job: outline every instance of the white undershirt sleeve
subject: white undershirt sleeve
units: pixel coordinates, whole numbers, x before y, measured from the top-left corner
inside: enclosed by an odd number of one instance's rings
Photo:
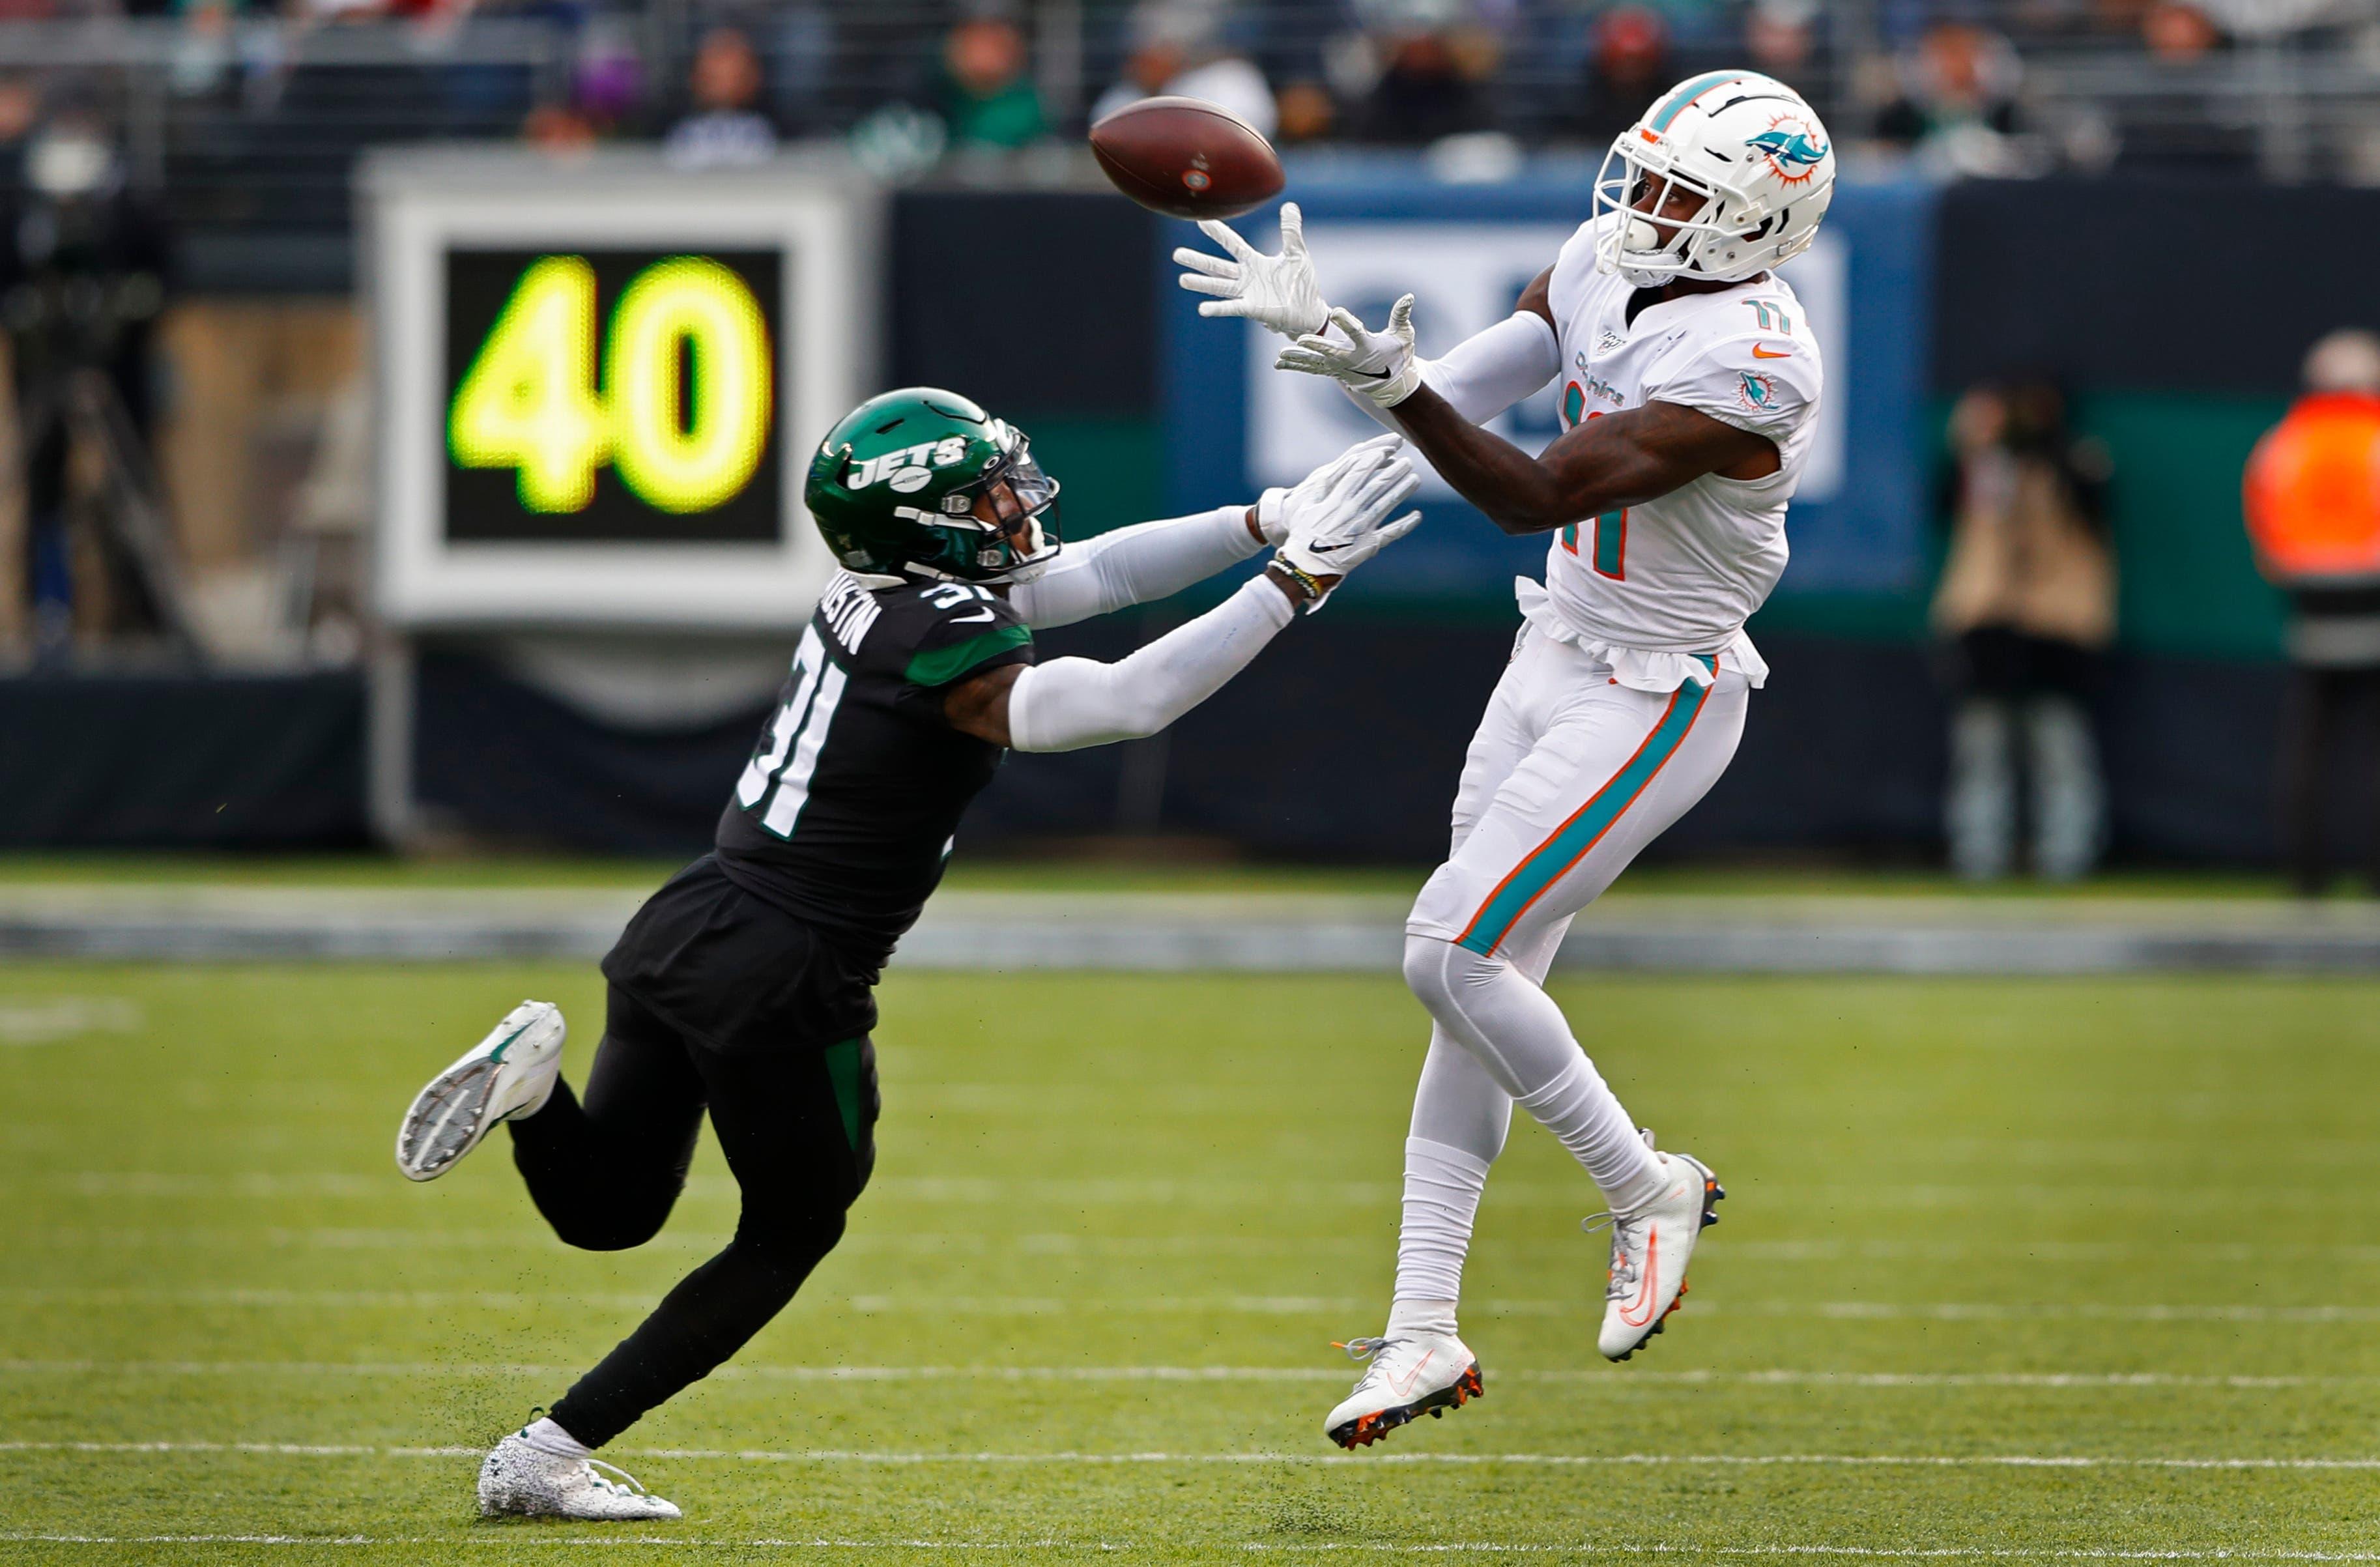
[[[1519,311],[1463,341],[1439,359],[1421,361],[1422,379],[1469,421],[1482,424],[1536,394],[1560,371],[1560,349],[1555,331],[1546,318],[1530,310]],[[1354,402],[1388,428],[1396,430],[1392,410],[1385,410],[1350,391]]]
[[[1162,599],[1257,553],[1265,545],[1246,528],[1245,506],[1231,506],[1184,516],[1135,525],[1066,546],[1040,576],[1012,589],[1011,601],[1027,626],[1037,629],[1063,626],[1134,604]]]
[[[1262,576],[1245,584],[1230,600],[1112,664],[1072,657],[1026,668],[1008,691],[1008,724],[1013,748],[1026,752],[1065,751],[1154,735],[1214,693],[1248,663],[1293,617],[1293,608],[1278,587]]]

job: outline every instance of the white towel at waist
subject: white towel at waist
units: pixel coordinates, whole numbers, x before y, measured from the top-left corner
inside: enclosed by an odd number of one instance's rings
[[[1742,673],[1755,689],[1763,686],[1769,670],[1746,633],[1739,628],[1728,641],[1706,655],[1626,648],[1607,642],[1577,628],[1565,619],[1542,583],[1529,577],[1515,577],[1515,598],[1523,616],[1548,638],[1577,647],[1609,665],[1620,686],[1655,694],[1671,692],[1690,682],[1707,686],[1715,676],[1705,657],[1714,657],[1720,670],[1730,669]]]

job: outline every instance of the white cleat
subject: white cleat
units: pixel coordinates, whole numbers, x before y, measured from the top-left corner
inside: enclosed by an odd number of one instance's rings
[[[676,1504],[652,1495],[626,1473],[599,1460],[571,1458],[538,1450],[518,1432],[501,1440],[484,1461],[476,1488],[482,1515],[551,1516],[596,1521],[676,1519],[683,1515]]]
[[[422,1089],[402,1121],[395,1143],[395,1160],[406,1177],[421,1183],[442,1175],[501,1121],[535,1112],[546,1104],[557,1075],[567,1026],[557,1006],[529,1000],[509,1013],[491,1033]]]
[[[1714,1205],[1726,1195],[1710,1171],[1688,1155],[1656,1153],[1669,1179],[1654,1200],[1632,1215],[1605,1215],[1585,1221],[1589,1233],[1609,1223],[1612,1233],[1606,1310],[1598,1340],[1600,1353],[1613,1361],[1624,1361],[1664,1328],[1666,1318],[1679,1307],[1687,1290],[1687,1269],[1702,1229],[1718,1221]]]
[[[1326,1434],[1342,1448],[1354,1449],[1377,1441],[1392,1429],[1427,1413],[1437,1417],[1485,1393],[1477,1359],[1457,1337],[1415,1335],[1408,1337],[1356,1339],[1339,1345],[1354,1359],[1370,1361],[1352,1393],[1326,1416]]]

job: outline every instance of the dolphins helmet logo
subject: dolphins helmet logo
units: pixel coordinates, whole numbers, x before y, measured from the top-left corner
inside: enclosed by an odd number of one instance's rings
[[[1821,140],[1815,125],[1799,115],[1780,115],[1768,129],[1748,140],[1747,146],[1765,159],[1780,180],[1789,185],[1799,185],[1810,181],[1818,164],[1829,155],[1830,148]]]

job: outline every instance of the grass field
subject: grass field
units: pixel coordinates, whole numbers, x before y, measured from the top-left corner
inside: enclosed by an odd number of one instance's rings
[[[12,1561],[555,1561],[607,1539],[601,1561],[777,1560],[821,1540],[856,1558],[1257,1560],[1376,1551],[1526,1550],[1633,1561],[1779,1557],[2380,1559],[2380,983],[2228,979],[2095,982],[1593,980],[1558,991],[1636,1113],[1716,1166],[1732,1193],[1670,1332],[1624,1367],[1592,1354],[1601,1256],[1575,1231],[1593,1197],[1548,1137],[1522,1126],[1489,1187],[1464,1323],[1488,1368],[1486,1401],[1342,1459],[1318,1427],[1354,1372],[1328,1341],[1378,1330],[1391,1259],[1400,1142],[1422,1031],[1393,979],[898,977],[885,990],[881,1160],[844,1246],[736,1364],[626,1434],[614,1456],[689,1515],[629,1530],[479,1523],[469,1509],[476,1449],[552,1397],[725,1233],[735,1198],[710,1150],[664,1235],[629,1255],[572,1254],[541,1231],[499,1146],[429,1188],[407,1185],[387,1153],[396,1115],[418,1083],[526,992],[564,1002],[590,1042],[600,993],[592,969],[0,967],[0,1057],[11,1069],[0,1172],[0,1558]]]

